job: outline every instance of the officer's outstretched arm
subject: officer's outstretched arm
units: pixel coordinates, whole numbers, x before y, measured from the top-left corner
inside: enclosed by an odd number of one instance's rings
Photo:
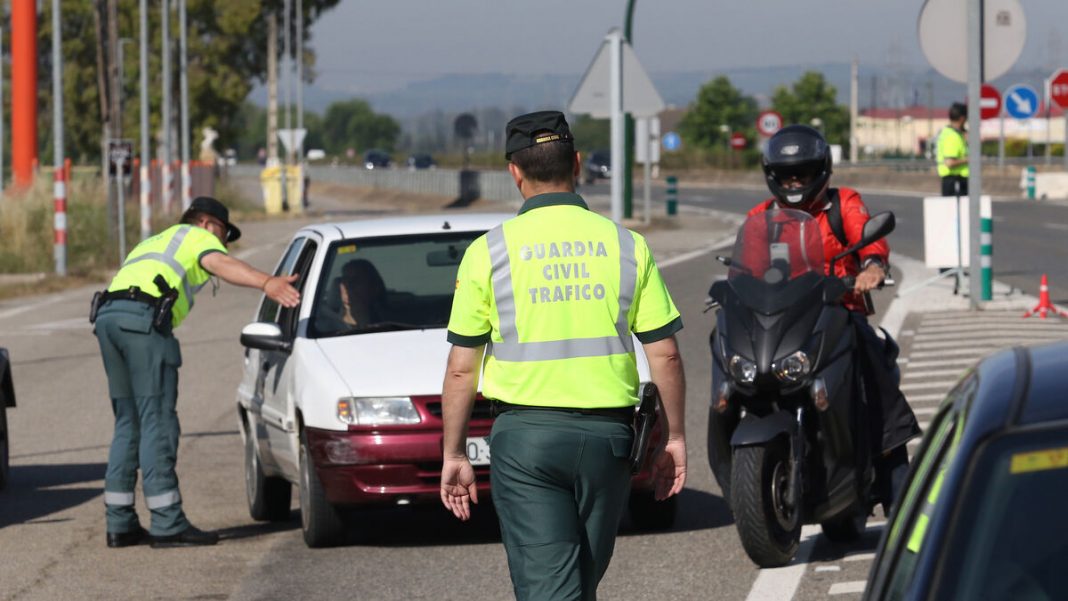
[[[470,518],[470,503],[477,503],[477,491],[474,472],[465,451],[468,426],[477,390],[478,377],[485,349],[484,345],[476,347],[465,347],[453,345],[449,355],[443,386],[442,400],[443,410],[443,463],[440,495],[444,506],[458,518],[465,521]]]
[[[287,307],[295,307],[300,301],[300,293],[292,285],[299,277],[298,273],[288,276],[272,276],[256,269],[245,262],[220,252],[215,252],[203,256],[200,260],[201,266],[211,273],[234,285],[260,289],[271,299]]]
[[[656,483],[655,495],[657,499],[664,499],[680,492],[685,484],[686,473],[685,418],[685,380],[681,357],[675,337],[670,336],[655,342],[643,345],[644,350],[649,363],[652,379],[659,389],[667,423],[667,441],[662,451],[658,453],[654,460],[654,467]]]

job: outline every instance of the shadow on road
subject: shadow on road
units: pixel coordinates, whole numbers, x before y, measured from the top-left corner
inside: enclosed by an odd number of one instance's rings
[[[734,524],[733,517],[726,501],[721,497],[702,491],[690,489],[685,489],[679,494],[677,514],[673,526],[663,532],[685,532],[725,527]],[[621,536],[648,534],[653,531],[638,529],[631,522],[629,516],[625,516],[620,532]]]
[[[848,556],[860,553],[872,552],[876,550],[883,531],[882,527],[875,527],[869,526],[857,541],[850,543],[834,543],[821,534],[817,539],[810,557],[810,562],[829,562],[838,561]]]
[[[15,524],[29,523],[83,503],[102,494],[102,487],[84,488],[63,488],[72,485],[103,480],[107,464],[101,463],[82,464],[17,465],[11,466],[9,485],[0,496],[0,528]]]
[[[219,535],[220,539],[224,541],[231,540],[238,540],[257,537],[269,534],[294,530],[300,528],[300,521],[299,512],[291,512],[289,520],[281,522],[261,522],[220,529],[216,531]]]

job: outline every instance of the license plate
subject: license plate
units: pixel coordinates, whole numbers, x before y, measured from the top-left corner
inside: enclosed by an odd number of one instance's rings
[[[482,466],[490,464],[490,449],[488,437],[472,437],[467,439],[466,450],[467,457],[473,466]]]

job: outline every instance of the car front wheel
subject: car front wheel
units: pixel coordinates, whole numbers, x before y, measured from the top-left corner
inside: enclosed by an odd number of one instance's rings
[[[303,537],[307,546],[313,548],[335,546],[344,541],[345,527],[337,509],[329,503],[312,461],[306,435],[302,430],[300,438],[299,460],[300,478],[300,500]]]
[[[245,444],[245,472],[246,492],[250,517],[258,521],[283,521],[289,518],[291,499],[291,484],[283,478],[265,476],[256,449],[254,429],[249,425],[246,429]]]

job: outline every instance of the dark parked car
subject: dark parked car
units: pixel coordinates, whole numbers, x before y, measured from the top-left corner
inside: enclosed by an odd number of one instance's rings
[[[7,407],[15,407],[15,397],[12,380],[8,351],[0,347],[0,491],[6,486],[9,472],[9,445],[8,424],[6,416]]]
[[[436,163],[430,154],[420,153],[409,155],[407,162],[408,168],[413,170],[430,169],[436,167]]]
[[[390,154],[382,150],[374,149],[364,152],[363,160],[365,168],[370,169],[376,169],[387,168],[391,166],[392,160]]]
[[[586,160],[584,166],[584,179],[587,184],[593,183],[597,179],[608,179],[611,175],[611,154],[609,151],[602,150],[598,151],[593,151]]]
[[[1006,350],[983,360],[959,382],[942,403],[918,451],[898,509],[887,525],[869,578],[865,600],[1026,600],[1047,601],[1068,599],[1068,580],[1063,571],[1068,562],[1068,412],[1068,340],[1048,345]]]

